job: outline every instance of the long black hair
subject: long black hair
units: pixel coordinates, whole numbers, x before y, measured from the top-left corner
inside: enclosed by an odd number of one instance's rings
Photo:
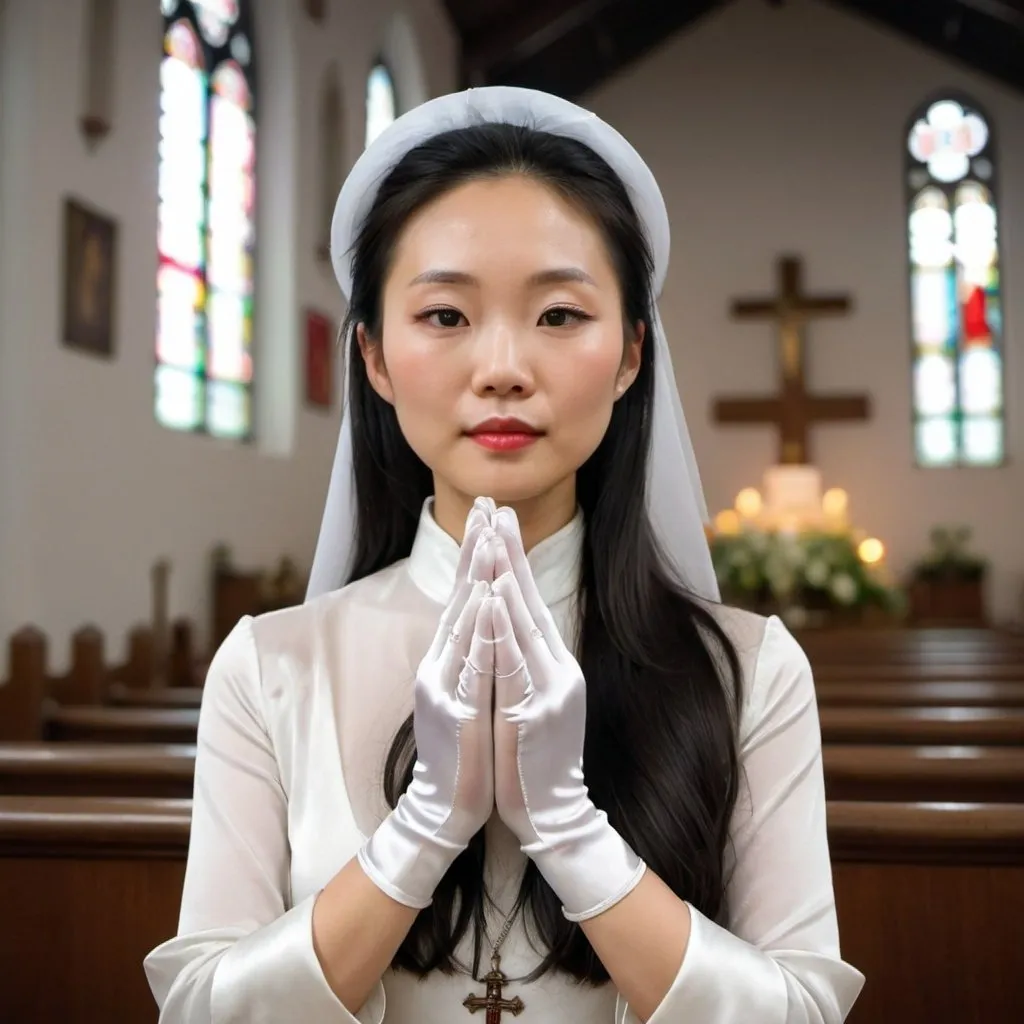
[[[737,791],[736,710],[740,705],[740,673],[736,650],[708,607],[690,595],[665,572],[645,509],[645,485],[654,383],[650,247],[624,185],[603,159],[581,142],[524,127],[493,123],[447,131],[409,151],[383,181],[353,248],[353,286],[347,328],[361,322],[371,341],[381,339],[383,289],[399,236],[412,214],[461,183],[480,178],[522,173],[548,186],[589,215],[601,230],[621,286],[624,326],[645,323],[647,334],[636,382],[615,405],[606,436],[577,474],[577,500],[584,514],[578,657],[587,682],[586,780],[592,799],[628,843],[678,896],[715,920],[724,910],[723,856]],[[410,554],[423,502],[433,491],[432,476],[402,435],[394,409],[372,389],[352,330],[348,403],[352,414],[354,470],[358,510],[352,580],[363,578]],[[457,971],[456,947],[473,925],[475,974],[479,969],[486,895],[483,880],[485,834],[482,829],[454,862],[398,950],[392,966],[418,973]],[[555,969],[596,985],[609,977],[579,926],[564,919],[558,899],[531,862],[517,896],[543,960],[530,978]],[[397,733],[384,766],[384,794],[392,808],[410,783],[416,752],[411,717]]]

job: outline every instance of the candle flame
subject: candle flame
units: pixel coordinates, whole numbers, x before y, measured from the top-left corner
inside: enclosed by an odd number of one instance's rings
[[[869,565],[873,565],[879,562],[884,558],[885,550],[883,543],[876,538],[867,538],[862,541],[858,547],[858,554],[862,562]]]

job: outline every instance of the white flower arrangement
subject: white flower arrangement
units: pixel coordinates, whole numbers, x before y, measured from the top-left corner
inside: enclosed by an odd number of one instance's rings
[[[831,532],[812,530],[797,532],[771,532],[748,526],[735,531],[710,535],[710,544],[717,577],[725,600],[762,611],[779,611],[793,626],[802,625],[811,612],[846,612],[875,607],[891,612],[901,607],[902,595],[893,585],[878,556],[881,545],[872,540],[873,547],[866,547],[862,538],[848,530]]]

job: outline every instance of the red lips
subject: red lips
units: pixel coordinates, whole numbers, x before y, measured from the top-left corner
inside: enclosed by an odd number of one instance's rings
[[[514,417],[491,417],[466,432],[476,443],[492,451],[503,452],[519,450],[533,443],[541,436],[541,432],[527,423]]]

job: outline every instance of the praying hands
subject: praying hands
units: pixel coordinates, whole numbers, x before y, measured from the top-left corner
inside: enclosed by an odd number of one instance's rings
[[[358,856],[365,872],[382,890],[407,906],[424,908],[447,869],[495,809],[558,896],[569,920],[582,921],[603,912],[626,896],[641,879],[646,866],[590,800],[583,771],[587,687],[579,664],[564,642],[535,584],[514,511],[479,498],[468,516],[453,593],[428,652],[419,664],[414,689],[414,727],[417,751],[412,783]]]
[[[483,640],[493,648],[494,713],[493,718],[493,780],[496,810],[561,900],[567,918],[580,921],[599,914],[626,896],[641,878],[645,866],[590,800],[583,772],[586,707],[586,685],[581,668],[561,636],[548,607],[541,598],[525,552],[516,515],[510,508],[495,509],[490,500],[478,500],[470,518],[489,517],[489,525],[466,535],[464,546],[472,544],[475,553],[468,560],[481,572],[494,565],[491,591],[476,621]]]

